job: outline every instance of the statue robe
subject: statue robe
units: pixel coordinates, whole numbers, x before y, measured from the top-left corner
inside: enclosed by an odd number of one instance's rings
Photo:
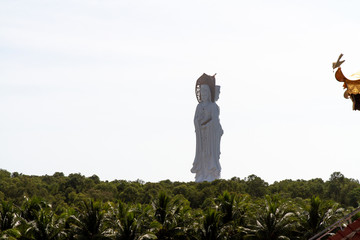
[[[195,114],[194,121],[196,136],[196,152],[194,161],[193,166],[191,170],[192,173],[196,173],[195,182],[212,181],[220,178],[220,174],[221,168],[219,161],[220,151],[220,140],[222,133],[222,129],[219,120],[219,108],[216,103],[210,102],[200,102],[197,107]]]

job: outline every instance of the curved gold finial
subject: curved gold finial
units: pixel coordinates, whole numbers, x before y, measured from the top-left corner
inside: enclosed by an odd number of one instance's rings
[[[340,67],[340,65],[346,60],[340,61],[341,57],[342,59],[343,54],[341,53],[338,58],[337,62],[333,62],[332,65],[333,69]]]

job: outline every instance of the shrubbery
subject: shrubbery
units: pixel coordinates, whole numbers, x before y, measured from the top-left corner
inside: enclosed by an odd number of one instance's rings
[[[339,219],[358,205],[360,194],[359,181],[346,178],[339,172],[333,173],[327,182],[320,179],[304,180],[286,180],[269,184],[253,174],[243,179],[235,177],[229,180],[217,180],[212,182],[195,183],[173,182],[166,180],[156,183],[146,183],[140,180],[136,181],[115,180],[111,182],[102,181],[95,175],[86,178],[80,174],[71,174],[67,177],[62,173],[56,173],[52,176],[29,176],[17,173],[11,173],[0,169],[0,239],[57,239],[228,239],[307,239]]]

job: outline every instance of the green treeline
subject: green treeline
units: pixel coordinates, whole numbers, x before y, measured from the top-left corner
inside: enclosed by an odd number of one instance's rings
[[[284,180],[270,185],[257,176],[251,175],[243,179],[235,177],[229,180],[217,180],[210,183],[174,182],[166,180],[155,183],[136,181],[115,180],[110,182],[101,180],[95,175],[88,177],[77,174],[66,176],[62,173],[56,173],[51,176],[31,176],[0,170],[0,239],[270,239],[307,239],[324,229],[357,207],[360,199],[360,183],[356,180],[347,178],[339,172],[334,172],[326,182],[321,179],[303,180]]]

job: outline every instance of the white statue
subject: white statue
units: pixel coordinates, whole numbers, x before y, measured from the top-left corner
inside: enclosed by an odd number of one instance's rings
[[[217,142],[216,143],[217,150],[216,148],[217,160],[219,162],[220,154],[221,154],[220,150],[220,146],[221,138],[223,134],[223,130],[221,125],[220,122],[219,116],[220,114],[220,110],[219,106],[215,103],[217,111],[216,115],[217,117],[217,122],[218,126],[216,128],[217,132],[216,139]],[[217,102],[219,98],[220,92],[220,87],[221,86],[217,85],[215,87],[215,102]],[[220,162],[219,164],[218,162],[219,166],[220,166]],[[220,169],[221,171],[221,166]]]
[[[191,172],[196,173],[195,180],[197,182],[209,181],[209,182],[220,178],[221,167],[219,162],[220,154],[220,141],[223,131],[219,119],[219,106],[214,102],[218,99],[220,91],[220,86],[215,86],[215,77],[204,74],[198,79],[196,86],[196,93],[199,103],[197,106],[195,114],[194,121],[196,136],[196,154]]]

